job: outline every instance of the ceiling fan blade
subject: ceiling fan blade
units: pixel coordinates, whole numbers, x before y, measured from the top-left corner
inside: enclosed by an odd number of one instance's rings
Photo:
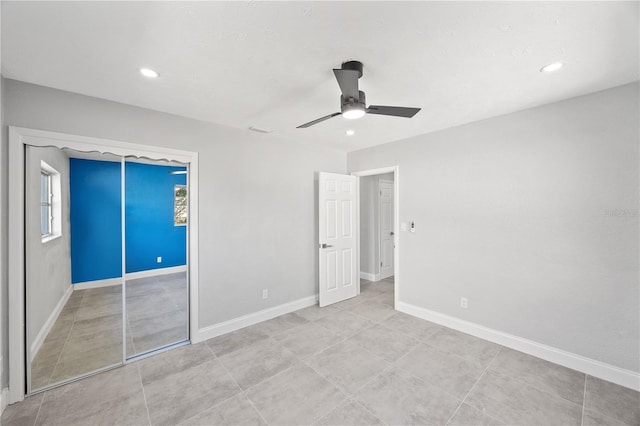
[[[304,124],[299,126],[296,127],[298,128],[306,128],[324,121],[341,114],[341,112],[337,112],[332,114],[331,114],[317,119]]]
[[[359,95],[358,80],[360,74],[357,70],[339,69],[333,69],[334,74],[337,80],[341,90],[342,94],[345,99],[350,98],[357,100],[359,99]]]
[[[420,108],[401,107],[389,106],[371,105],[367,108],[366,112],[370,114],[393,116],[411,118],[422,109]]]

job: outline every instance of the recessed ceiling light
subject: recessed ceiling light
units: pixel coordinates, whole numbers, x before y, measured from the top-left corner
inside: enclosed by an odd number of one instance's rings
[[[346,135],[351,136],[355,134],[355,131],[350,129],[346,131]]]
[[[563,67],[563,63],[561,62],[556,62],[547,65],[541,68],[540,71],[546,73],[556,71],[562,68]]]
[[[149,78],[155,78],[159,77],[159,73],[156,71],[152,69],[148,68],[142,68],[139,70],[142,75]]]

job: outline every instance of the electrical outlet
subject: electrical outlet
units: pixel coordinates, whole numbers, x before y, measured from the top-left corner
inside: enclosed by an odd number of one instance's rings
[[[464,309],[467,309],[468,307],[468,299],[464,297],[463,296],[460,300],[460,307]]]
[[[263,289],[262,292],[262,297],[263,299],[267,299],[269,297],[268,294],[268,289]]]
[[[163,257],[159,256],[157,258],[157,263],[162,263],[162,258]]]

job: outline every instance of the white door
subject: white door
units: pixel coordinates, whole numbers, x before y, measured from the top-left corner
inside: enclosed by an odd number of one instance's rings
[[[390,181],[380,180],[379,185],[380,192],[379,203],[380,237],[380,246],[379,250],[380,256],[380,280],[394,275],[394,222],[393,218],[394,208],[394,183]]]
[[[358,218],[356,212],[356,176],[327,173],[319,173],[319,306],[322,307],[356,296],[357,292],[357,255],[356,232],[358,225]]]

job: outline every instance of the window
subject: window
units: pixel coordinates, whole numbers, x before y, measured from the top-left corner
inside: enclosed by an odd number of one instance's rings
[[[52,221],[53,217],[52,210],[51,175],[47,172],[41,169],[40,180],[40,202],[41,224],[41,237],[49,237],[52,233]]]
[[[174,185],[174,226],[183,226],[187,224],[188,205],[187,188],[185,185]]]
[[[56,170],[45,162],[41,161],[40,180],[40,214],[41,238],[43,243],[54,239],[61,236],[61,198],[60,175]]]

